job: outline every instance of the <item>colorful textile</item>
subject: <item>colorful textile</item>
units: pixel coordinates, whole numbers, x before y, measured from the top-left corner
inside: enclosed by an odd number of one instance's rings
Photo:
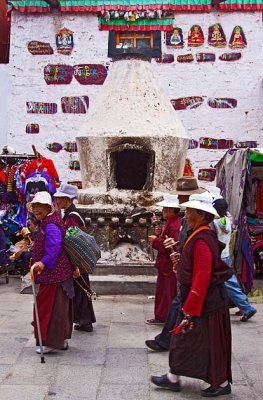
[[[63,246],[65,250],[73,265],[79,268],[81,272],[92,273],[96,265],[97,261],[101,256],[100,249],[95,240],[94,237],[81,230],[77,226],[68,228],[65,237],[63,241]]]
[[[154,10],[158,9],[163,10],[206,11],[211,9],[211,0],[110,0],[112,1],[104,0],[60,0],[59,3],[58,9],[63,12],[92,12],[108,10]],[[50,12],[51,8],[45,1],[37,0],[8,0],[8,11],[10,12],[15,9],[21,12]]]
[[[153,30],[170,31],[173,29],[173,22],[174,22],[173,18],[149,19],[139,19],[135,21],[127,21],[124,19],[111,19],[108,21],[104,18],[99,18],[99,29],[101,30],[128,31],[142,31],[144,30],[149,31]]]
[[[253,11],[262,10],[263,8],[263,0],[226,0],[225,2],[218,4],[218,8],[219,10],[230,11]]]

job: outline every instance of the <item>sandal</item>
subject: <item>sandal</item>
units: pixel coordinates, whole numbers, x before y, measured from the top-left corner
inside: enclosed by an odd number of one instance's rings
[[[153,319],[148,319],[144,322],[147,324],[152,325],[160,325],[164,324],[164,321],[159,320],[155,318],[151,318]]]

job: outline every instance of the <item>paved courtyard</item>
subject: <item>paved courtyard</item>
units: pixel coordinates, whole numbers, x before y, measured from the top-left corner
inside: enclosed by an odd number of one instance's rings
[[[200,382],[192,379],[182,378],[183,392],[177,393],[160,390],[152,385],[149,380],[150,374],[164,374],[168,368],[168,353],[154,353],[146,349],[143,341],[154,337],[159,331],[159,327],[145,325],[144,320],[153,314],[153,300],[145,296],[100,296],[94,303],[97,320],[92,333],[74,332],[69,350],[46,355],[46,363],[42,364],[35,350],[31,321],[33,300],[31,295],[19,295],[19,280],[13,278],[8,286],[0,279],[0,400],[137,400],[145,400],[200,399]],[[232,315],[233,353],[233,378],[232,395],[220,398],[234,399],[262,400],[263,392],[263,305],[259,304],[257,315],[246,323],[240,323],[238,317]]]

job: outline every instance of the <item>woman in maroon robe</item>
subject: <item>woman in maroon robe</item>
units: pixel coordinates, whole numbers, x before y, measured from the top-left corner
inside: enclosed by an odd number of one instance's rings
[[[214,397],[231,393],[231,330],[227,296],[224,283],[231,273],[228,266],[221,259],[221,248],[216,236],[209,226],[217,212],[211,204],[211,197],[204,193],[190,196],[190,200],[180,205],[187,207],[185,216],[188,226],[192,232],[185,241],[177,271],[177,276],[179,284],[182,302],[182,307],[171,342],[169,356],[170,372],[160,377],[152,376],[151,380],[155,385],[175,391],[181,391],[180,375],[204,380],[209,384],[208,388],[200,392],[203,397]]]
[[[63,248],[62,242],[66,232],[66,226],[52,204],[52,200],[49,192],[37,192],[33,200],[26,205],[29,212],[33,213],[37,220],[41,222],[40,228],[35,239],[32,254],[32,264],[31,271],[34,272],[34,281],[39,284],[39,289],[36,300],[37,300],[41,334],[44,347],[44,353],[48,353],[56,349],[65,351],[68,347],[66,340],[71,338],[73,322],[73,315],[72,300],[74,296],[73,275],[74,269],[68,257]],[[38,334],[36,322],[36,317],[34,312],[34,331],[38,346]],[[39,347],[36,351],[40,353]]]
[[[179,233],[181,225],[181,221],[178,214],[180,209],[179,203],[177,195],[172,195],[168,194],[164,196],[164,200],[156,204],[163,207],[163,216],[166,222],[159,236],[155,235],[148,236],[153,248],[158,251],[155,266],[157,269],[157,279],[155,295],[155,299],[154,318],[146,320],[146,324],[159,324],[165,322],[171,302],[176,297],[176,275],[173,270],[173,265],[170,257],[171,251],[164,246],[164,240],[167,238],[173,238],[175,242],[178,240]],[[157,230],[155,230],[156,234]]]

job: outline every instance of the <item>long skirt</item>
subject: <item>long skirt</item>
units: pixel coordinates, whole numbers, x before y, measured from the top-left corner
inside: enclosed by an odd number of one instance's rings
[[[74,310],[74,323],[82,326],[86,325],[90,325],[96,321],[95,315],[92,302],[87,296],[87,295],[84,291],[77,283],[78,281],[81,285],[81,286],[87,290],[90,286],[89,275],[83,273],[80,278],[74,279],[74,284],[75,296],[73,300]]]
[[[38,313],[39,315],[41,336],[44,345],[57,349],[63,348],[64,340],[71,338],[73,322],[73,308],[72,301],[68,296],[60,284],[40,284],[37,296]],[[37,345],[39,344],[35,313],[34,310],[34,334],[37,341]]]
[[[170,369],[173,374],[195,378],[203,380],[215,388],[227,380],[232,383],[231,364],[231,329],[229,311],[226,306],[206,316],[194,317],[194,324],[193,329],[185,333],[173,334],[171,340],[169,358]],[[180,323],[183,317],[182,312],[176,324]]]
[[[159,271],[158,271],[156,287],[155,296],[155,306],[154,310],[155,318],[159,320],[164,322],[166,320],[169,310],[171,304],[176,295],[177,290],[176,289],[177,283],[176,274],[172,273],[168,276],[165,275]]]

